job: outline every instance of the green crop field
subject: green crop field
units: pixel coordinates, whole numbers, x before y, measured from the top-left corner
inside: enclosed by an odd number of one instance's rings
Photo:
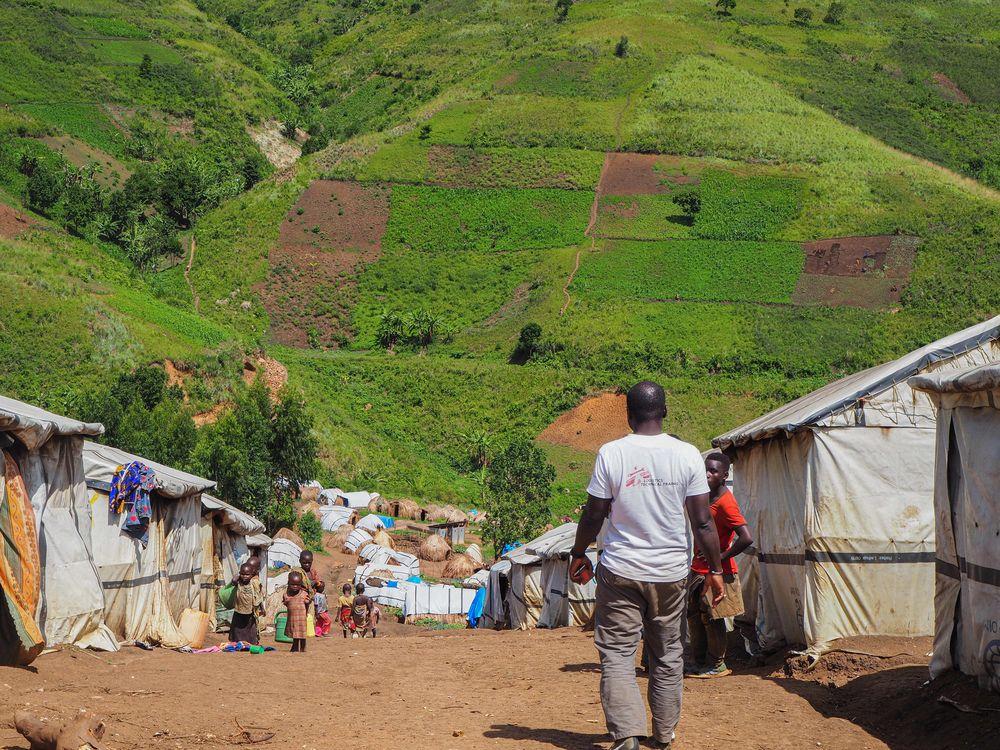
[[[587,296],[601,297],[616,296],[637,299],[677,299],[788,303],[804,262],[804,256],[799,246],[792,243],[763,242],[677,240],[664,242],[608,242],[606,249],[585,260],[573,283],[573,289]]]
[[[562,19],[551,2],[330,2],[326,0],[174,0],[169,3],[110,0],[24,0],[0,6],[0,193],[0,392],[71,413],[90,387],[137,365],[169,359],[191,364],[190,395],[200,408],[226,402],[244,360],[263,352],[282,361],[316,417],[324,480],[424,500],[475,502],[480,494],[466,436],[485,430],[497,446],[516,436],[533,436],[587,394],[655,377],[668,388],[671,430],[705,448],[713,436],[842,375],[873,365],[1000,312],[1000,99],[997,4],[966,0],[947,3],[851,2],[839,23],[824,23],[825,2],[804,22],[785,1],[738,2],[729,16],[703,0],[572,3]],[[913,267],[890,305],[871,309],[790,303],[805,261],[800,242],[883,233],[918,238]],[[314,210],[347,211],[331,241],[347,248],[368,237],[366,261],[345,271],[335,256],[274,252],[304,190],[318,177],[377,184],[391,191],[388,217],[334,204]],[[545,447],[558,475],[551,508],[556,517],[577,508],[592,455],[573,447]],[[64,135],[109,154],[133,177],[121,185],[98,185],[50,146]],[[380,326],[391,320],[433,322],[433,335],[396,342]],[[540,326],[538,344],[527,362],[512,356],[524,326]],[[278,346],[275,332],[285,324],[307,333],[301,350]],[[315,334],[316,322],[336,318],[337,336]],[[688,215],[672,199],[680,193],[698,195]]]

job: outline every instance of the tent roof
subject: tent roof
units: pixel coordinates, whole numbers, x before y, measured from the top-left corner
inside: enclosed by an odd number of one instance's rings
[[[239,534],[246,536],[264,533],[266,529],[265,525],[253,516],[211,495],[203,494],[201,499],[203,508],[210,511],[222,511],[223,524],[230,527]]]
[[[577,524],[570,522],[561,525],[544,533],[535,539],[507,553],[504,557],[517,564],[531,564],[543,560],[559,557],[570,552],[575,540]]]
[[[916,390],[938,393],[971,393],[996,390],[1000,389],[1000,364],[990,363],[965,369],[916,375],[908,380],[908,384]]]
[[[9,432],[30,450],[36,450],[54,436],[98,436],[104,433],[104,426],[98,423],[86,423],[46,411],[35,406],[5,397],[0,396],[0,432]]]
[[[110,483],[118,467],[138,460],[150,467],[156,473],[157,492],[160,496],[170,499],[178,499],[216,487],[216,482],[150,461],[146,459],[106,445],[85,441],[83,449],[83,459],[86,480]]]
[[[766,439],[781,433],[790,434],[804,427],[811,426],[853,405],[859,400],[882,392],[918,373],[932,363],[957,356],[986,343],[1000,338],[1000,315],[984,322],[942,338],[893,361],[844,377],[748,423],[713,439],[712,444],[719,448],[739,447],[751,442]]]
[[[273,540],[265,534],[261,533],[260,534],[248,535],[246,538],[247,547],[263,547],[268,548],[273,544]]]

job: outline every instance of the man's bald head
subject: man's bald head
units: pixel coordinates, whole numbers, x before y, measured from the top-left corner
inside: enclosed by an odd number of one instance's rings
[[[635,430],[638,425],[650,422],[661,422],[666,416],[666,402],[664,389],[657,383],[650,381],[641,381],[630,388],[627,394],[626,401],[629,425]]]

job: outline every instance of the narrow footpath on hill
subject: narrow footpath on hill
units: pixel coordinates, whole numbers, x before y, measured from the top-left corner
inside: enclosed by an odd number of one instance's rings
[[[183,274],[192,296],[194,308],[196,312],[200,313],[200,299],[195,290],[190,278],[190,273],[195,259],[196,245],[196,239],[194,234],[191,234],[189,241],[189,256]]]

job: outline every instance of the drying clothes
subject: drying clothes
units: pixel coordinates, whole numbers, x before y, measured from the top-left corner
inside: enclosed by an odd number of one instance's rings
[[[29,663],[42,651],[44,639],[34,619],[34,614],[39,602],[42,573],[37,542],[33,509],[18,466],[13,457],[8,452],[0,452],[0,606],[7,610],[4,617],[0,617],[0,665],[24,665]]]
[[[116,514],[125,514],[123,530],[140,541],[144,546],[148,540],[148,526],[152,511],[149,493],[156,488],[156,476],[152,469],[137,460],[126,465],[118,467],[112,479],[109,495],[109,509]]]

